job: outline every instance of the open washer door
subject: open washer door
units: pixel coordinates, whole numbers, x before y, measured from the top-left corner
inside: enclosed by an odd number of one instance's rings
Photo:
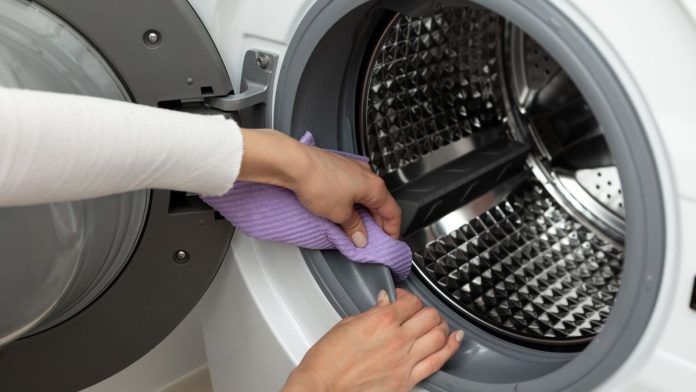
[[[229,223],[217,217],[194,196],[176,192],[143,190],[136,192],[68,203],[0,209],[0,391],[74,391],[93,384],[128,366],[155,346],[188,314],[210,284],[227,250],[233,229]],[[185,1],[165,2],[144,6],[137,2],[43,2],[49,9],[32,2],[0,0],[0,86],[78,94],[157,105],[173,100],[202,101],[203,95],[230,93],[231,86],[215,48],[195,13]],[[150,26],[152,13],[157,13],[157,26]],[[148,39],[155,30],[158,40]],[[193,56],[196,61],[180,61]],[[36,106],[37,117],[43,108]]]
[[[277,77],[274,103],[274,126],[298,137],[307,129],[313,132],[320,146],[367,155],[403,209],[402,235],[413,251],[413,274],[399,285],[415,293],[429,306],[437,307],[453,327],[467,330],[467,336],[457,356],[421,386],[434,391],[588,391],[607,382],[627,362],[636,347],[655,338],[644,334],[661,310],[656,308],[665,270],[680,260],[671,257],[678,234],[669,239],[666,232],[674,232],[675,213],[668,201],[675,198],[662,147],[649,120],[639,112],[643,102],[619,62],[610,61],[600,39],[578,14],[545,1],[318,1],[310,7],[292,10],[301,20],[286,23],[291,34]],[[377,266],[354,265],[335,252],[305,251],[237,236],[227,277],[214,286],[215,300],[209,303],[208,347],[213,354],[211,368],[214,384],[221,390],[235,386],[243,374],[255,374],[254,364],[263,361],[284,375],[264,378],[267,388],[277,386],[310,343],[337,319],[371,307],[378,290],[390,286],[389,274]],[[227,328],[230,319],[217,314],[246,303],[242,315],[253,328]],[[231,351],[252,359],[233,371],[225,360]],[[270,51],[277,50],[283,35],[273,30],[254,37],[266,37]]]

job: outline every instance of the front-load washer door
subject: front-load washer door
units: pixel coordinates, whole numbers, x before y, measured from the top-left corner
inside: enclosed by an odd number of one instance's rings
[[[178,192],[141,190],[136,192],[67,203],[0,209],[0,391],[71,391],[87,387],[125,368],[160,342],[194,306],[213,279],[228,248],[233,228],[193,195]],[[23,88],[102,97],[170,107],[182,107],[181,99],[191,106],[211,94],[228,94],[232,89],[219,57],[203,26],[185,1],[143,5],[139,2],[44,2],[48,9],[33,2],[0,0],[0,86]],[[36,115],[41,116],[42,107],[35,107]],[[113,5],[119,9],[106,12]],[[155,33],[159,41],[152,42]]]

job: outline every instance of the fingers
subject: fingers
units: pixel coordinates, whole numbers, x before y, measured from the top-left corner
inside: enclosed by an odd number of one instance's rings
[[[399,238],[401,221],[401,211],[399,206],[388,190],[382,178],[373,173],[369,165],[365,162],[356,162],[367,174],[363,179],[361,191],[354,202],[362,205],[369,209],[376,223],[389,235],[397,239]]]
[[[373,209],[369,209],[371,215],[377,225],[383,230],[384,230],[384,222],[383,218],[377,211]]]
[[[444,347],[418,362],[411,372],[411,381],[414,385],[438,371],[456,352],[459,348],[464,335],[463,331],[455,331],[454,333],[450,334]]]
[[[408,291],[400,288],[396,288],[396,292],[397,300],[401,298],[405,298],[411,296],[415,296],[415,295]]]
[[[415,362],[419,362],[425,358],[433,354],[443,348],[448,341],[449,331],[448,324],[444,321],[441,322],[418,337],[409,350],[410,356]]]
[[[383,224],[383,229],[387,234],[396,239],[399,239],[401,227],[401,209],[391,194],[387,193],[387,197],[383,205],[376,209],[379,214],[382,218]]]
[[[364,161],[360,161],[356,160],[355,162],[357,163],[365,169],[371,172],[372,172],[372,169],[369,163]]]
[[[382,307],[390,304],[390,301],[386,291],[381,289],[377,295],[377,298],[375,307]]]
[[[419,338],[424,335],[443,322],[442,318],[437,310],[433,308],[425,307],[419,311],[410,319],[403,324],[403,327],[408,336],[415,338]]]
[[[398,239],[400,234],[401,216],[401,210],[399,206],[387,189],[382,180],[378,178],[375,182],[376,186],[372,187],[371,192],[372,196],[358,201],[369,209],[375,219],[385,232],[392,237]]]
[[[397,300],[390,306],[393,306],[397,314],[397,321],[402,324],[411,318],[420,310],[424,307],[420,299],[416,296],[402,289],[397,289]]]
[[[387,234],[395,238],[399,238],[401,219],[401,209],[387,189],[383,179],[376,175],[371,173],[368,176],[362,191],[355,202],[361,204],[369,209],[373,216],[380,216],[383,223],[382,227]]]
[[[351,213],[351,214],[347,221],[340,223],[341,227],[348,237],[353,242],[356,247],[360,248],[364,248],[367,244],[367,232],[363,222],[358,213],[354,208]]]

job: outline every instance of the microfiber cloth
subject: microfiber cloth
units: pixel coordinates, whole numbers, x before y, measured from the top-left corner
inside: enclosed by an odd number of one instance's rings
[[[235,225],[237,229],[252,237],[290,244],[310,249],[336,249],[349,259],[359,263],[380,263],[390,268],[396,281],[406,279],[410,271],[412,256],[410,248],[406,244],[387,235],[376,223],[369,212],[361,206],[357,208],[367,230],[368,244],[363,248],[357,248],[339,226],[329,220],[315,215],[305,208],[292,191],[276,186],[249,182],[237,181],[227,193],[219,197],[207,196],[201,198]],[[312,133],[306,132],[299,141],[307,145],[315,145]],[[357,160],[368,161],[364,157],[337,151],[332,152]]]

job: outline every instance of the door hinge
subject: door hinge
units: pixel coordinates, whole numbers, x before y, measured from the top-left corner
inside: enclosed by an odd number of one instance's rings
[[[241,92],[220,97],[212,97],[205,100],[206,105],[225,112],[239,112],[241,127],[260,128],[272,126],[272,107],[271,103],[274,80],[279,55],[259,50],[248,50],[245,55],[242,72],[242,79],[240,85]]]

